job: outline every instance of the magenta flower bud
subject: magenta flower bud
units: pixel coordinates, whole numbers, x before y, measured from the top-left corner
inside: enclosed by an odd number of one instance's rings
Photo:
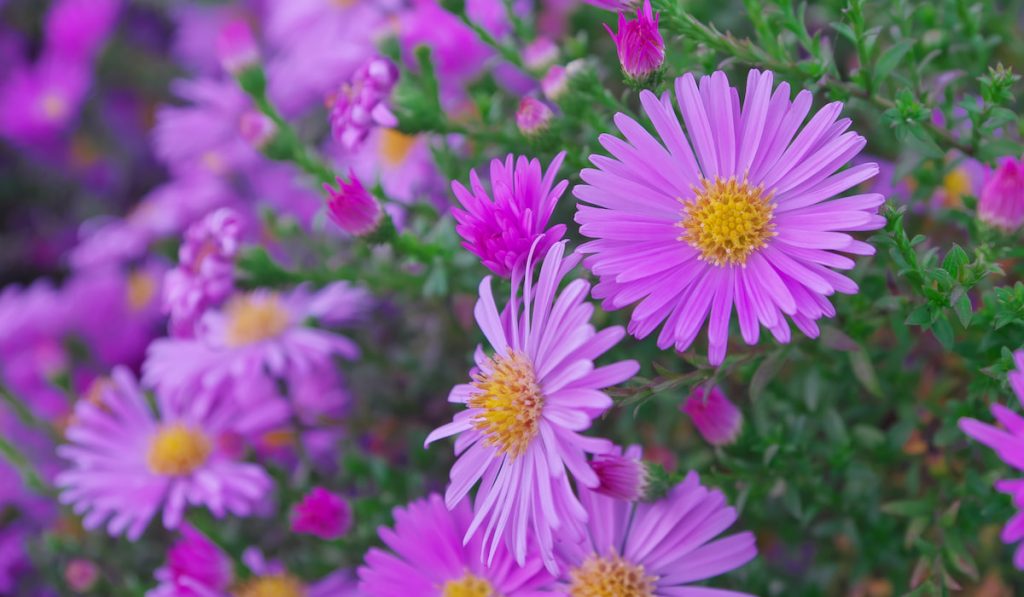
[[[277,126],[272,119],[260,112],[254,111],[247,111],[240,116],[239,123],[239,131],[243,139],[256,149],[261,150],[267,145],[277,132]]]
[[[546,98],[553,101],[557,101],[568,90],[569,77],[566,68],[559,65],[554,65],[549,68],[547,72],[542,78],[540,82],[541,88]]]
[[[84,593],[90,591],[99,579],[99,570],[95,563],[86,559],[77,558],[70,561],[65,568],[65,579],[69,587],[74,591],[78,593]]]
[[[540,37],[527,45],[523,50],[523,63],[529,69],[535,71],[540,71],[554,64],[559,55],[559,50],[557,45],[547,37]]]
[[[641,81],[653,75],[663,65],[665,58],[665,44],[658,28],[659,14],[652,11],[650,0],[645,0],[643,6],[637,10],[637,19],[627,20],[623,12],[619,14],[618,33],[613,33],[610,27],[605,26],[615,43],[623,72],[632,80]]]
[[[258,64],[260,60],[260,54],[251,29],[247,22],[241,19],[235,19],[225,24],[221,29],[217,39],[216,46],[218,57],[223,68],[232,75],[236,75],[249,68]]]
[[[516,124],[521,133],[528,137],[537,135],[545,131],[548,127],[554,115],[552,111],[544,102],[532,97],[524,97],[520,104],[516,114]]]
[[[399,74],[397,67],[389,60],[377,56],[367,62],[356,71],[349,82],[343,85],[333,97],[328,98],[329,116],[332,137],[339,142],[346,151],[356,151],[369,135],[373,128],[378,126],[392,128],[398,126],[398,119],[391,110],[389,104],[391,93],[398,80]]]
[[[981,190],[978,206],[978,216],[985,222],[1009,231],[1017,230],[1024,221],[1024,161],[1011,157],[1003,158],[999,167],[989,176]]]
[[[328,192],[329,196],[327,205],[329,218],[342,229],[351,234],[358,236],[366,235],[376,230],[382,219],[384,213],[379,203],[363,186],[350,170],[350,182],[345,182],[341,178],[337,178],[338,188],[336,189],[325,183],[323,188]]]
[[[296,533],[310,534],[326,540],[336,539],[346,534],[351,527],[352,521],[352,512],[349,503],[342,497],[329,491],[322,487],[315,487],[295,506],[291,530]]]
[[[618,449],[610,453],[596,455],[591,463],[591,467],[600,479],[596,492],[615,498],[630,501],[636,501],[641,499],[645,496],[649,481],[648,471],[641,459],[639,446],[632,446],[626,450],[624,454]]]
[[[699,432],[709,444],[717,446],[732,444],[738,436],[742,426],[742,415],[738,408],[726,398],[720,389],[715,386],[706,397],[703,387],[696,387],[680,409],[688,415]]]

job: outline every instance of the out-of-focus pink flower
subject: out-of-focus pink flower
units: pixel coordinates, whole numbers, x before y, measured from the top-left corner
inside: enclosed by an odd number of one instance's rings
[[[742,415],[738,408],[726,398],[723,392],[717,387],[712,388],[709,393],[705,393],[704,388],[699,386],[694,388],[691,394],[681,407],[682,411],[689,416],[697,429],[707,442],[715,446],[726,445],[735,441],[742,428]]]
[[[352,513],[350,504],[342,497],[329,491],[322,487],[313,487],[295,507],[291,530],[296,533],[310,534],[326,540],[336,539],[347,533],[352,523]]]
[[[74,591],[80,593],[88,592],[95,584],[99,578],[99,570],[95,563],[89,560],[80,558],[75,558],[70,561],[65,568],[64,575],[69,587]]]
[[[187,597],[225,594],[233,581],[233,571],[231,559],[210,539],[189,525],[184,525],[181,529],[181,536],[168,551],[166,564],[157,570],[155,575],[159,585],[147,594],[147,597]]]
[[[535,71],[541,71],[553,65],[559,56],[559,50],[557,45],[550,39],[546,37],[540,37],[527,45],[523,50],[523,62],[526,67]]]
[[[388,104],[391,93],[398,79],[398,71],[394,64],[385,58],[375,57],[356,71],[351,81],[343,85],[339,91],[328,101],[331,106],[329,117],[332,135],[346,151],[353,151],[361,145],[375,126],[394,127],[399,123]]]
[[[52,5],[45,16],[44,29],[47,50],[62,60],[89,64],[111,32],[116,22],[121,5],[120,0],[60,0]]]
[[[63,59],[54,55],[45,55],[33,64],[24,64],[13,69],[0,84],[0,136],[20,145],[36,148],[45,148],[66,132],[77,117],[90,85],[91,75],[88,65]]]
[[[272,119],[262,113],[255,110],[250,110],[243,113],[239,119],[239,132],[244,140],[257,150],[262,150],[273,138],[277,131],[277,126]]]
[[[555,65],[550,67],[546,73],[542,78],[540,84],[545,97],[552,101],[556,101],[564,94],[568,87],[569,77],[566,68],[559,65]]]
[[[1024,161],[1013,157],[1004,157],[995,172],[989,176],[981,190],[978,206],[978,214],[981,220],[1008,231],[1017,230],[1024,221]]]
[[[624,451],[617,447],[614,451],[596,455],[591,462],[591,467],[597,475],[600,483],[594,491],[600,494],[627,501],[634,501],[644,498],[649,482],[649,474],[641,458],[641,451],[639,446],[631,446]]]
[[[231,74],[236,75],[247,69],[258,65],[260,58],[260,52],[253,35],[252,29],[244,19],[234,19],[223,25],[217,38],[217,55],[224,70]]]
[[[383,216],[383,212],[379,203],[363,186],[351,170],[348,183],[341,178],[337,179],[338,189],[324,183],[324,188],[329,196],[327,206],[329,218],[342,229],[351,234],[358,236],[367,234],[375,230],[380,223]]]
[[[516,113],[516,124],[521,133],[528,137],[537,135],[545,131],[549,127],[554,115],[550,107],[542,101],[532,97],[527,96],[522,99]]]
[[[644,0],[643,7],[637,10],[637,19],[627,20],[623,12],[619,12],[618,33],[614,33],[609,26],[605,26],[615,43],[623,72],[631,79],[641,81],[653,74],[661,67],[665,59],[665,44],[658,28],[659,14],[653,13],[650,0]]]

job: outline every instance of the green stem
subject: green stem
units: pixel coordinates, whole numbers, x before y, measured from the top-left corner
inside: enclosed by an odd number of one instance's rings
[[[56,491],[51,485],[44,481],[28,458],[12,443],[6,438],[0,436],[0,456],[4,457],[18,472],[28,488],[41,495],[49,497],[56,497]]]

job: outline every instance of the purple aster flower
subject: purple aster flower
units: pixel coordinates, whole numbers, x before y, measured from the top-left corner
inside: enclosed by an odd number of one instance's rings
[[[267,560],[258,548],[250,547],[243,552],[242,560],[252,573],[252,577],[234,587],[230,594],[222,597],[362,597],[356,590],[356,584],[349,570],[339,570],[316,582],[310,583],[305,582],[291,573],[278,560]]]
[[[987,179],[982,187],[978,204],[978,215],[981,220],[1008,231],[1013,231],[1019,228],[1024,221],[1024,161],[1013,157],[1006,157],[1001,160],[1000,166]]]
[[[351,506],[343,497],[329,491],[322,487],[313,487],[294,508],[294,513],[291,528],[292,532],[310,534],[326,540],[336,539],[346,534],[352,525],[352,513]]]
[[[878,173],[876,164],[863,164],[841,170],[864,146],[864,138],[848,130],[850,119],[837,120],[843,104],[836,102],[826,105],[796,134],[811,108],[811,93],[803,90],[791,102],[789,84],[783,83],[773,92],[773,73],[751,70],[741,111],[738,92],[721,72],[700,78],[700,86],[689,73],[675,81],[676,98],[687,130],[686,134],[668,94],[662,100],[647,90],[640,93],[641,102],[661,142],[628,116],[616,114],[615,121],[626,140],[605,134],[600,141],[613,157],[590,156],[597,169],[583,169],[575,195],[581,200],[576,217],[583,235],[596,239],[579,248],[590,255],[584,263],[601,279],[593,293],[609,311],[636,303],[628,330],[641,339],[664,323],[656,345],[686,351],[708,319],[709,362],[716,365],[725,359],[731,315],[734,306],[745,343],[756,344],[761,324],[781,343],[791,340],[787,315],[810,338],[818,335],[817,319],[836,313],[827,297],[835,293],[857,293],[858,285],[833,269],[851,269],[854,261],[836,252],[871,255],[875,249],[847,232],[879,229],[885,220],[875,212],[885,199],[875,192],[832,199]]]
[[[538,135],[548,129],[555,113],[542,101],[532,97],[527,96],[522,99],[516,113],[516,121],[517,127],[522,134],[528,137],[532,137]]]
[[[718,387],[713,387],[710,392],[705,393],[704,388],[699,386],[694,388],[687,400],[681,405],[680,410],[689,416],[702,437],[710,444],[718,446],[731,444],[737,439],[742,427],[742,414],[739,410],[724,394]]]
[[[947,154],[945,161],[946,169],[941,185],[932,196],[929,207],[934,213],[942,210],[961,208],[963,204],[963,198],[969,195],[978,197],[988,174],[988,168],[979,161],[954,151]],[[901,192],[905,196],[909,196],[910,192]],[[906,182],[902,186],[907,187]]]
[[[619,12],[618,33],[614,33],[609,26],[604,26],[615,42],[622,70],[628,78],[639,81],[646,79],[660,69],[665,59],[665,46],[658,27],[659,13],[653,13],[650,0],[644,0],[643,7],[637,10],[637,19],[628,21],[623,12]]]
[[[740,597],[748,594],[693,586],[689,584],[702,581],[743,566],[756,556],[755,536],[748,531],[711,541],[737,520],[736,510],[726,505],[723,493],[702,486],[696,473],[690,472],[683,481],[671,489],[665,497],[653,503],[635,503],[600,495],[586,488],[580,488],[580,498],[588,514],[586,539],[578,544],[566,543],[559,544],[559,562],[562,568],[561,586],[569,595],[676,596],[692,597],[717,595]]]
[[[48,50],[64,60],[88,64],[93,58],[115,26],[121,6],[120,0],[60,0],[52,5],[45,16],[44,31]]]
[[[168,550],[166,563],[154,573],[159,584],[156,588],[147,592],[147,597],[207,597],[226,594],[233,580],[233,567],[231,559],[212,541],[200,532],[186,523],[180,530],[180,537]]]
[[[83,516],[83,527],[92,530],[104,525],[112,536],[125,535],[132,541],[137,541],[154,515],[161,510],[163,525],[170,530],[180,526],[187,505],[204,506],[218,519],[226,515],[248,516],[266,497],[273,481],[259,465],[238,461],[226,455],[218,444],[220,434],[229,430],[237,413],[226,401],[211,403],[202,398],[185,408],[176,407],[158,394],[155,416],[129,370],[118,368],[112,374],[113,383],[101,395],[99,404],[82,400],[76,404],[74,420],[65,433],[69,443],[58,448],[58,454],[71,464],[56,477],[56,485],[61,489],[60,502],[73,506],[75,513]]]
[[[548,229],[548,223],[558,201],[568,185],[564,180],[555,185],[555,178],[566,154],[561,151],[552,161],[544,173],[539,160],[509,154],[504,161],[493,159],[490,168],[491,196],[487,192],[474,169],[470,173],[470,191],[457,181],[452,181],[452,190],[464,209],[452,208],[452,214],[457,223],[456,230],[463,239],[463,246],[479,258],[484,265],[499,276],[510,277],[517,271],[521,274],[532,247],[536,259],[541,259],[564,234],[566,226],[560,223]]]
[[[445,186],[446,181],[441,178],[433,161],[429,136],[425,134],[408,135],[392,128],[376,128],[368,137],[365,144],[354,153],[344,151],[338,146],[335,151],[341,161],[347,164],[361,180],[379,183],[388,197],[405,204],[430,198],[436,207],[442,210],[447,208],[448,202]],[[390,203],[386,208],[391,216],[396,219],[396,226],[400,215],[392,211],[397,203]]]
[[[598,332],[588,323],[593,307],[584,301],[590,285],[578,278],[556,296],[559,283],[579,261],[577,254],[564,259],[564,241],[554,245],[544,259],[535,285],[529,262],[522,295],[515,280],[508,305],[500,312],[495,305],[489,275],[480,284],[480,298],[475,307],[476,319],[494,352],[489,356],[478,346],[471,383],[454,386],[448,401],[467,405],[465,410],[429,435],[425,444],[457,434],[455,446],[458,459],[451,470],[451,481],[445,496],[448,507],[455,507],[479,481],[477,509],[464,537],[467,541],[483,532],[482,556],[491,564],[501,544],[509,547],[520,565],[525,565],[529,535],[535,538],[548,570],[556,569],[552,554],[555,531],[563,538],[572,537],[586,517],[570,487],[570,476],[578,487],[598,487],[599,478],[586,462],[586,453],[601,454],[612,449],[609,441],[579,434],[613,403],[601,390],[631,378],[639,368],[635,361],[622,361],[595,369],[593,360],[614,346],[625,333],[619,325]]]
[[[194,335],[195,325],[206,310],[223,302],[234,290],[234,258],[238,250],[243,226],[239,213],[230,208],[220,208],[188,228],[179,250],[179,265],[165,274],[163,297],[163,310],[170,315],[169,327],[173,336],[188,337]]]
[[[960,428],[970,437],[994,450],[1001,460],[1015,469],[1024,470],[1024,417],[1005,406],[993,402],[989,407],[996,420],[1003,427],[997,427],[972,418],[961,418],[958,423]],[[1005,544],[1018,543],[1013,558],[1014,566],[1020,570],[1024,570],[1024,542],[1020,542],[1024,535],[1024,479],[1002,479],[995,483],[996,490],[1013,496],[1013,504],[1019,510],[1008,522],[1004,528],[1001,537]],[[1014,361],[1016,369],[1008,374],[1008,380],[1019,403],[1024,404],[1024,350],[1014,352]]]
[[[536,594],[554,580],[546,572],[540,559],[535,553],[530,553],[523,566],[516,564],[511,553],[504,547],[499,548],[493,564],[487,567],[480,562],[481,538],[475,537],[467,543],[462,540],[474,519],[471,505],[465,499],[449,512],[439,494],[434,494],[394,510],[394,527],[380,529],[380,538],[391,552],[372,547],[366,555],[364,565],[357,570],[363,594],[384,597],[419,595],[499,595],[506,597],[523,597]]]
[[[377,229],[383,218],[383,211],[378,201],[363,186],[354,173],[350,170],[348,183],[340,178],[336,179],[338,185],[337,189],[325,183],[323,187],[329,197],[327,203],[328,217],[341,229],[356,236],[366,235]]]
[[[44,148],[69,129],[78,114],[91,82],[91,75],[87,65],[65,60],[55,55],[45,55],[33,64],[14,68],[0,83],[0,136],[27,147]]]
[[[260,60],[260,52],[253,35],[252,29],[244,19],[235,19],[226,23],[220,30],[216,44],[218,58],[223,69],[232,75],[236,75],[250,68],[258,65]]]
[[[649,481],[649,473],[642,460],[640,446],[632,446],[623,451],[617,447],[611,452],[594,456],[591,462],[591,466],[599,478],[600,484],[593,490],[600,494],[627,501],[635,501],[643,498],[647,490]]]
[[[385,58],[375,57],[358,69],[353,76],[330,100],[330,112],[329,116],[332,135],[346,151],[352,151],[358,148],[365,140],[374,127],[380,126],[389,128],[397,126],[398,120],[389,107],[390,95],[398,79],[398,71],[394,64]]]

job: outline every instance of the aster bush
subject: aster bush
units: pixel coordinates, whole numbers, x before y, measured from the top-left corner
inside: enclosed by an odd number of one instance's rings
[[[1020,121],[1024,2],[884,0],[204,0],[0,0],[0,594],[180,597],[632,597],[973,595],[991,597],[1024,593],[1024,261],[1024,129]]]

